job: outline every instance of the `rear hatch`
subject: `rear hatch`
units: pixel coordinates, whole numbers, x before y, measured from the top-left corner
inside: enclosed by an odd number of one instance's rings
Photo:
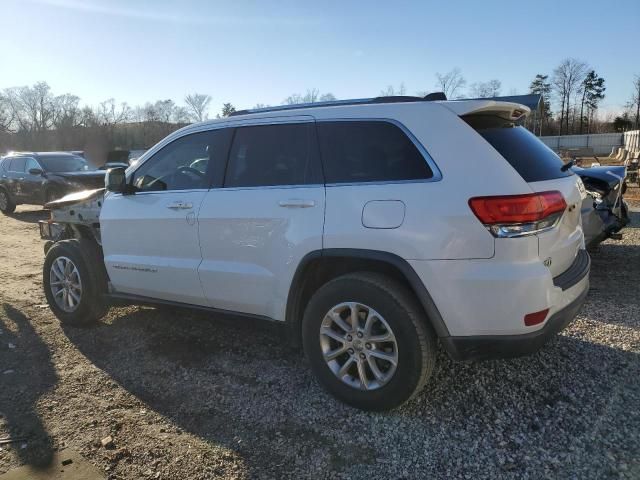
[[[570,267],[580,249],[584,247],[584,242],[581,221],[581,206],[583,195],[579,178],[570,169],[562,170],[564,163],[557,155],[530,132],[522,126],[517,126],[516,121],[529,111],[524,106],[520,111],[510,103],[506,109],[486,109],[479,113],[472,112],[461,117],[473,128],[514,168],[534,192],[560,192],[566,203],[566,208],[555,227],[537,233],[539,257],[548,267],[555,278]]]

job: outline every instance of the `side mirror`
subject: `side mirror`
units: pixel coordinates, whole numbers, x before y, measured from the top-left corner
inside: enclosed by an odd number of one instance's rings
[[[44,173],[42,169],[38,168],[32,168],[27,172],[31,175],[37,176],[41,176]]]
[[[105,187],[107,191],[119,193],[126,193],[128,189],[127,188],[125,169],[121,167],[114,168],[108,169],[105,178]]]

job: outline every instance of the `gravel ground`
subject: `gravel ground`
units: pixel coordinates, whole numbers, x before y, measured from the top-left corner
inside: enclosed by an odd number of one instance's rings
[[[35,222],[44,214],[22,206],[13,217],[0,216],[0,372],[0,437],[26,435],[26,440],[0,447],[0,474],[23,463],[45,463],[55,449],[73,448],[113,479],[162,478],[443,478],[640,478],[640,202],[633,202],[633,225],[626,230],[623,241],[608,241],[593,252],[591,291],[582,313],[571,326],[536,355],[515,360],[456,364],[440,353],[437,370],[423,392],[407,406],[386,414],[363,413],[336,402],[316,384],[301,353],[287,348],[277,327],[241,320],[230,320],[166,309],[114,308],[102,324],[89,328],[62,327],[45,306],[41,286],[42,247]],[[112,435],[114,445],[104,448],[99,440]]]

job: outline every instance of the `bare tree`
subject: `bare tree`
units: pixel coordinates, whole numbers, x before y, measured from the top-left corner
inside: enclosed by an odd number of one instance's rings
[[[14,118],[13,113],[9,105],[8,100],[4,95],[0,94],[0,132],[10,132],[13,122]]]
[[[633,86],[634,88],[631,100],[629,103],[629,108],[634,109],[635,107],[635,128],[638,129],[640,128],[640,75],[634,75]]]
[[[466,84],[466,80],[462,76],[461,70],[457,67],[444,74],[436,73],[437,82],[435,87],[446,94],[447,98],[460,98],[462,91]]]
[[[380,96],[384,97],[395,96],[402,96],[406,95],[406,88],[404,82],[401,82],[398,87],[397,89],[392,85],[388,85],[385,90],[380,91]]]
[[[56,129],[71,128],[79,126],[82,122],[82,113],[79,107],[79,97],[71,94],[63,94],[54,98],[55,110],[54,125]]]
[[[39,82],[32,87],[27,86],[8,89],[5,91],[9,107],[16,122],[19,130],[31,132],[42,132],[52,127],[55,114],[54,98],[47,83],[43,82]]]
[[[487,82],[476,82],[470,86],[470,94],[472,97],[487,98],[495,97],[500,95],[501,87],[501,83],[498,79],[494,79]]]
[[[567,126],[565,132],[569,133],[569,121],[571,109],[571,101],[584,79],[588,69],[587,64],[573,58],[569,58],[562,61],[558,67],[554,69],[552,83],[555,92],[561,103],[561,110],[559,134],[562,135],[563,131],[563,124]]]
[[[200,122],[205,120],[209,117],[207,113],[211,100],[211,96],[204,94],[194,93],[186,96],[184,100],[187,105],[189,113],[195,122]]]
[[[328,93],[322,94],[320,97],[319,101],[324,102],[337,100],[337,99],[334,94],[333,94],[329,92]]]
[[[288,105],[292,105],[296,104],[322,102],[327,101],[331,101],[336,100],[336,97],[331,93],[320,94],[320,92],[317,88],[307,89],[307,93],[303,95],[298,93],[295,93],[286,98],[283,102],[283,104]]]
[[[129,120],[131,116],[131,110],[127,103],[123,102],[119,106],[113,98],[110,98],[100,103],[97,113],[97,117],[99,122],[106,126],[114,126],[125,122]]]

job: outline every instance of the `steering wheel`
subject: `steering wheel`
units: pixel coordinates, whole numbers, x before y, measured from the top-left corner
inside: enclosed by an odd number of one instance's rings
[[[189,166],[182,166],[178,167],[177,171],[181,173],[192,173],[196,175],[200,178],[204,178],[206,175],[202,172],[196,169]]]

